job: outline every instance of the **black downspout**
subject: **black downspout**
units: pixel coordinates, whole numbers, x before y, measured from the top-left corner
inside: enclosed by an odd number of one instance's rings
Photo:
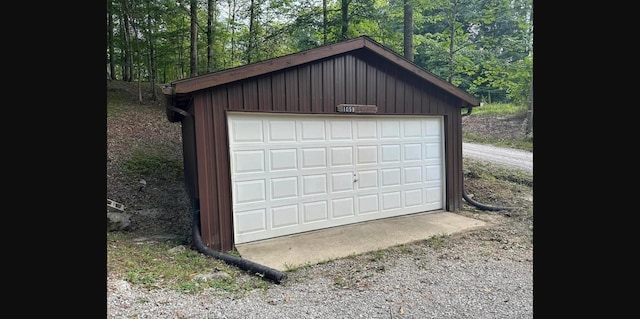
[[[283,280],[286,279],[286,275],[282,272],[254,262],[217,251],[211,249],[207,247],[202,240],[200,229],[200,212],[199,207],[194,207],[192,234],[196,248],[202,253],[209,256],[219,259],[230,265],[232,265],[272,281],[278,284]]]
[[[251,261],[213,250],[207,247],[202,240],[200,224],[200,211],[198,199],[191,198],[193,212],[192,229],[192,235],[194,244],[199,251],[204,254],[221,260],[228,264],[250,272],[277,283],[279,283],[286,278],[285,274],[279,271]],[[187,112],[174,106],[171,100],[166,106],[169,118],[173,118],[175,121],[182,120],[185,118],[189,118],[193,119],[193,116]],[[183,116],[183,118],[179,118],[176,116],[169,116],[170,110]]]

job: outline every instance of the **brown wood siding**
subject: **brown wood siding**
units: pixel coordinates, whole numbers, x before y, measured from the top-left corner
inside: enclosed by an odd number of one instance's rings
[[[302,65],[298,70],[298,104],[291,109],[297,110],[296,112],[310,113],[312,109],[311,92],[311,73],[309,65]]]
[[[356,62],[355,58],[351,55],[346,55],[344,58],[344,88],[345,90],[344,103],[357,103],[357,92],[358,86],[356,72]]]
[[[217,164],[214,159],[214,146],[213,129],[211,121],[213,111],[207,98],[210,94],[199,94],[194,97],[195,134],[198,174],[199,174],[198,187],[200,196],[200,211],[201,233],[202,240],[209,248],[216,249],[220,249],[221,239],[219,235],[220,226],[218,221],[219,211],[217,207],[218,191],[216,182],[214,184]]]
[[[258,101],[259,105],[258,109],[261,111],[268,111],[273,109],[273,105],[272,82],[272,77],[262,77],[257,80],[258,84]]]
[[[293,69],[291,70],[285,71],[285,86],[281,88],[284,93],[285,91],[285,110],[288,112],[297,112],[300,110],[296,109],[300,106],[299,102],[298,79],[298,69]]]
[[[273,102],[271,110],[278,111],[286,111],[285,90],[285,74],[282,72],[278,73],[275,73],[272,78],[272,86],[271,88],[272,92]],[[229,108],[234,110],[234,107],[230,105]]]
[[[256,80],[254,81],[250,81],[242,82],[242,91],[243,103],[246,110],[259,110],[258,97],[258,81]]]
[[[335,61],[333,70],[334,70],[333,78],[334,90],[334,103],[336,104],[345,103],[346,91],[346,85],[345,81],[346,77],[345,72],[345,60],[344,56],[338,56],[333,60]],[[328,107],[336,107],[334,105]]]
[[[323,78],[322,81],[323,85],[321,95],[322,93],[324,97],[322,110],[326,110],[335,107],[336,103],[335,98],[335,88],[334,84],[336,80],[334,74],[334,66],[335,60],[331,59],[322,62],[323,73],[322,74]]]
[[[309,86],[310,93],[311,103],[310,101],[311,109],[311,113],[321,113],[324,105],[324,99],[325,94],[324,89],[324,84],[323,69],[324,63],[316,63],[310,66],[310,88]]]

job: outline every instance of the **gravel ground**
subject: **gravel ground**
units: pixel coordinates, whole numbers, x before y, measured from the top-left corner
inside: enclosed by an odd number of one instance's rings
[[[418,242],[385,251],[383,256],[364,255],[301,268],[288,273],[288,277],[280,284],[268,284],[266,289],[258,289],[239,295],[235,293],[212,289],[199,294],[188,294],[162,289],[152,290],[142,289],[119,279],[108,279],[107,318],[366,318],[533,318],[533,250],[531,237],[523,236],[525,229],[532,230],[532,225],[526,226],[526,218],[500,213],[463,212],[467,216],[491,222],[491,227],[453,235],[440,244]]]
[[[493,184],[486,184],[480,179],[471,178],[464,183],[476,200],[510,200],[528,207],[521,209],[495,212],[480,211],[468,205],[458,214],[490,222],[489,227],[452,235],[441,241],[421,241],[385,250],[381,253],[371,253],[304,267],[287,272],[287,279],[278,285],[267,281],[265,287],[249,291],[241,288],[237,293],[214,288],[194,295],[160,288],[148,289],[130,283],[107,271],[107,318],[116,318],[314,318],[533,318],[533,196],[531,188],[515,189],[495,189]],[[175,201],[186,197],[182,183],[168,183],[160,177],[146,176],[146,189],[140,192],[140,182],[118,171],[123,158],[134,155],[137,149],[169,147],[171,161],[162,164],[170,165],[181,160],[180,125],[166,122],[163,108],[156,106],[138,106],[134,110],[122,109],[117,117],[108,117],[107,197],[125,203],[131,210],[154,209],[159,202],[169,208],[158,209],[159,215],[144,219],[145,215],[136,216],[132,231],[141,236],[160,234],[190,234],[189,201]],[[470,116],[464,119],[463,126],[470,130],[486,130],[493,134],[518,134],[519,122]],[[114,83],[107,86],[108,93],[122,92],[137,96],[129,87]],[[513,206],[511,202],[499,205]]]
[[[384,262],[354,265],[347,259],[310,267],[291,273],[285,282],[265,290],[255,290],[243,296],[211,291],[194,295],[165,290],[146,291],[119,280],[109,282],[108,318],[385,318],[533,318],[533,277],[532,250],[520,248],[498,248],[501,252],[497,256],[489,252],[494,248],[466,245],[464,238],[459,246],[437,250],[428,247],[414,248],[413,253],[387,257]],[[348,278],[334,277],[336,273],[346,274]]]
[[[108,299],[108,318],[412,318],[533,318],[532,277],[532,262],[508,262],[488,260],[467,261],[449,260],[434,262],[419,268],[420,262],[410,258],[397,261],[393,269],[367,280],[366,287],[355,289],[344,289],[335,286],[332,279],[322,276],[308,279],[303,282],[278,286],[265,291],[256,291],[243,298],[216,297],[209,294],[187,295],[170,291],[143,292],[123,281],[113,283],[114,290]]]

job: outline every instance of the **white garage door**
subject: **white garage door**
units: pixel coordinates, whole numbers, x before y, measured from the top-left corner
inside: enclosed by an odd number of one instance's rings
[[[443,119],[437,116],[361,116],[291,115],[256,113],[230,113],[228,119],[235,243],[243,243],[297,233],[376,219],[442,209],[444,200]]]

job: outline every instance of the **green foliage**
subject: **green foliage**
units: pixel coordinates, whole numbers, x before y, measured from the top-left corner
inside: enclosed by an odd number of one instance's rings
[[[150,150],[142,150],[142,149],[133,153],[131,157],[122,164],[124,170],[141,177],[154,178],[161,180],[181,181],[183,177],[183,171],[182,162],[177,160],[171,159],[160,153]]]
[[[472,114],[477,115],[491,115],[514,116],[523,116],[528,111],[527,107],[506,103],[494,103],[490,104],[484,104],[481,106],[473,108]],[[466,112],[466,110],[463,111]]]
[[[489,103],[511,103],[521,105],[529,102],[533,65],[533,35],[532,0],[412,0],[414,28],[414,63]],[[374,0],[348,1],[348,14],[344,19],[341,10],[342,0],[327,1],[326,12],[319,1],[257,0],[253,2],[215,2],[210,22],[206,1],[198,2],[198,35],[197,39],[199,75],[285,55],[340,41],[342,23],[347,22],[347,39],[367,34],[399,54],[403,51],[403,0]],[[126,69],[136,78],[141,77],[147,81],[155,72],[158,82],[166,83],[189,76],[190,30],[189,2],[168,0],[128,2],[127,12],[121,2],[110,0],[114,37],[108,45],[114,49],[113,59],[116,77],[122,77]],[[125,41],[122,22],[125,17],[130,18],[131,42]],[[125,68],[127,53],[131,55],[132,66]],[[254,16],[252,29],[249,24],[252,3]],[[211,24],[211,44],[207,35]],[[209,51],[212,61],[207,61]],[[151,56],[156,57],[153,66]],[[327,43],[323,40],[326,33]]]

